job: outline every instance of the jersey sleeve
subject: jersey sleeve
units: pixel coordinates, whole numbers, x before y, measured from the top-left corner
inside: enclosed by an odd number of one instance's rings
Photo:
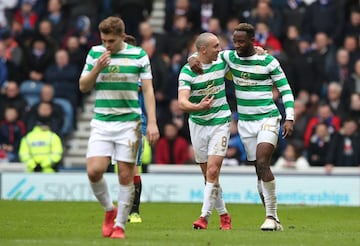
[[[277,59],[273,57],[273,59],[269,65],[270,73],[269,73],[275,85],[279,91],[282,97],[286,115],[286,120],[294,120],[294,97],[286,76]]]
[[[191,74],[193,73],[190,68],[188,64],[187,64],[183,66],[180,72],[178,80],[178,90],[182,90],[185,89],[190,90],[191,88],[191,82],[192,78]]]
[[[148,56],[144,50],[142,50],[141,53],[141,58],[139,58],[140,68],[140,79],[152,79],[152,72],[151,67],[150,60]]]

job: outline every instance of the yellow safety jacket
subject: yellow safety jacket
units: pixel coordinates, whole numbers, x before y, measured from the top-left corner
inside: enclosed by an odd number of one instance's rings
[[[42,172],[51,173],[55,172],[53,166],[59,163],[62,158],[63,150],[62,142],[60,138],[57,134],[46,128],[39,126],[35,126],[27,135],[22,138],[20,145],[19,153],[20,161],[26,164],[27,170],[30,172],[34,172],[37,165],[40,165],[42,169]]]

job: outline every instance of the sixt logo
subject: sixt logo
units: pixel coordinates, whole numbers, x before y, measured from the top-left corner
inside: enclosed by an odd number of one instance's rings
[[[29,188],[26,184],[27,180],[26,178],[23,178],[16,184],[14,186],[7,194],[7,198],[9,199],[18,200],[26,200],[30,195],[34,194],[35,188],[32,184]],[[43,195],[40,195],[36,196],[37,195],[34,196],[35,200],[43,200]]]

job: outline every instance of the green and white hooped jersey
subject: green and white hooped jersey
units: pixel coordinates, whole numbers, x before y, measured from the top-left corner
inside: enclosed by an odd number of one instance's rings
[[[152,79],[151,68],[149,58],[145,51],[142,48],[133,46],[125,43],[125,48],[115,54],[111,54],[111,61],[109,65],[101,71],[96,80],[95,90],[96,94],[94,112],[95,112],[94,119],[105,121],[133,121],[140,120],[141,110],[138,98],[138,83],[139,79]],[[91,48],[87,56],[85,65],[81,75],[85,75],[91,71],[99,58],[106,50],[102,44]]]
[[[294,98],[287,79],[278,62],[277,59],[270,55],[255,55],[248,57],[239,57],[235,50],[225,50],[220,53],[220,57],[229,65],[235,87],[238,115],[240,120],[249,121],[256,120],[260,120],[267,117],[277,117],[281,115],[273,100],[272,88],[274,84],[278,89],[282,97],[286,112],[286,120],[294,120]]]
[[[226,99],[225,86],[224,78],[228,68],[227,64],[219,58],[211,64],[203,64],[204,73],[200,75],[194,73],[190,68],[189,64],[184,65],[181,70],[178,81],[179,81],[178,90],[182,90],[185,89],[190,90],[190,94],[189,101],[193,103],[198,103],[206,96],[210,96],[214,95],[214,101],[211,109],[199,112],[190,112],[189,118],[195,123],[201,125],[217,125],[226,123],[231,121],[231,111]]]

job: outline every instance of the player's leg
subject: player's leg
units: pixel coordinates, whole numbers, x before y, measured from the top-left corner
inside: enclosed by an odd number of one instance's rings
[[[114,224],[114,220],[116,216],[116,209],[112,201],[105,178],[104,179],[103,174],[106,170],[109,162],[109,158],[103,157],[91,157],[87,159],[87,171],[90,183],[91,188],[96,198],[105,210],[105,216],[104,221],[102,227],[102,234],[104,237],[108,237],[111,235]]]
[[[114,220],[116,216],[116,207],[114,207],[108,188],[106,181],[103,176],[103,173],[107,171],[108,164],[110,161],[110,157],[113,152],[113,143],[111,137],[104,132],[101,127],[98,127],[94,124],[92,127],[88,144],[87,155],[87,173],[92,191],[96,198],[105,210],[105,218],[102,227],[102,235],[105,237],[109,237],[112,232],[112,229],[114,224]]]
[[[211,138],[209,142],[208,151],[208,162],[213,163],[216,168],[216,172],[214,174],[214,180],[215,186],[217,190],[217,195],[214,206],[218,213],[220,217],[220,229],[227,230],[231,229],[231,218],[226,208],[225,202],[222,195],[222,189],[219,180],[220,172],[223,160],[228,146],[228,142],[230,135],[230,123],[215,126],[209,130]]]
[[[118,204],[118,210],[115,223],[114,230],[111,236],[113,238],[123,238],[125,237],[124,233],[125,227],[131,207],[133,203],[134,195],[135,192],[133,180],[134,176],[134,164],[118,161],[118,177],[119,181]]]
[[[208,166],[207,165],[207,141],[204,134],[202,134],[203,129],[201,126],[197,125],[190,121],[189,124],[190,131],[191,141],[193,145],[195,154],[196,161],[199,165],[201,169],[204,179],[205,185],[204,189],[203,204],[200,217],[195,221],[193,223],[193,227],[196,229],[206,229],[208,222],[206,216],[206,212],[204,215],[202,210],[207,210],[207,197],[209,192],[207,191],[212,184],[208,184],[206,175]]]
[[[132,205],[128,220],[131,223],[141,223],[142,221],[139,210],[140,205],[140,201],[142,188],[141,176],[139,170],[139,166],[134,165],[134,185],[135,191],[133,205]]]
[[[283,230],[278,217],[277,212],[277,201],[275,179],[270,167],[271,163],[271,158],[278,140],[279,123],[277,118],[271,118],[266,120],[266,121],[258,135],[258,144],[256,150],[256,171],[258,176],[261,180],[261,184],[264,197],[265,207],[266,213],[266,217],[265,221],[261,227],[262,230]]]
[[[103,176],[103,174],[106,170],[109,162],[109,158],[105,157],[91,157],[87,159],[87,172],[91,187],[95,196],[100,203],[105,209],[107,211],[109,211],[113,209],[113,204],[110,196],[108,191],[108,187],[106,181]]]
[[[110,237],[113,238],[126,238],[124,233],[125,227],[131,207],[133,204],[134,195],[135,191],[134,184],[134,168],[136,160],[137,150],[137,146],[129,145],[129,139],[132,139],[134,144],[139,142],[141,137],[138,133],[132,129],[138,128],[138,123],[134,122],[126,122],[117,124],[120,130],[118,135],[114,136],[116,144],[115,147],[114,159],[117,161],[118,172],[119,190],[117,202],[118,204],[118,210],[115,223],[114,230]]]
[[[206,180],[207,182],[206,177],[207,167],[207,163],[200,163],[199,165],[204,178],[204,183],[206,186]]]

